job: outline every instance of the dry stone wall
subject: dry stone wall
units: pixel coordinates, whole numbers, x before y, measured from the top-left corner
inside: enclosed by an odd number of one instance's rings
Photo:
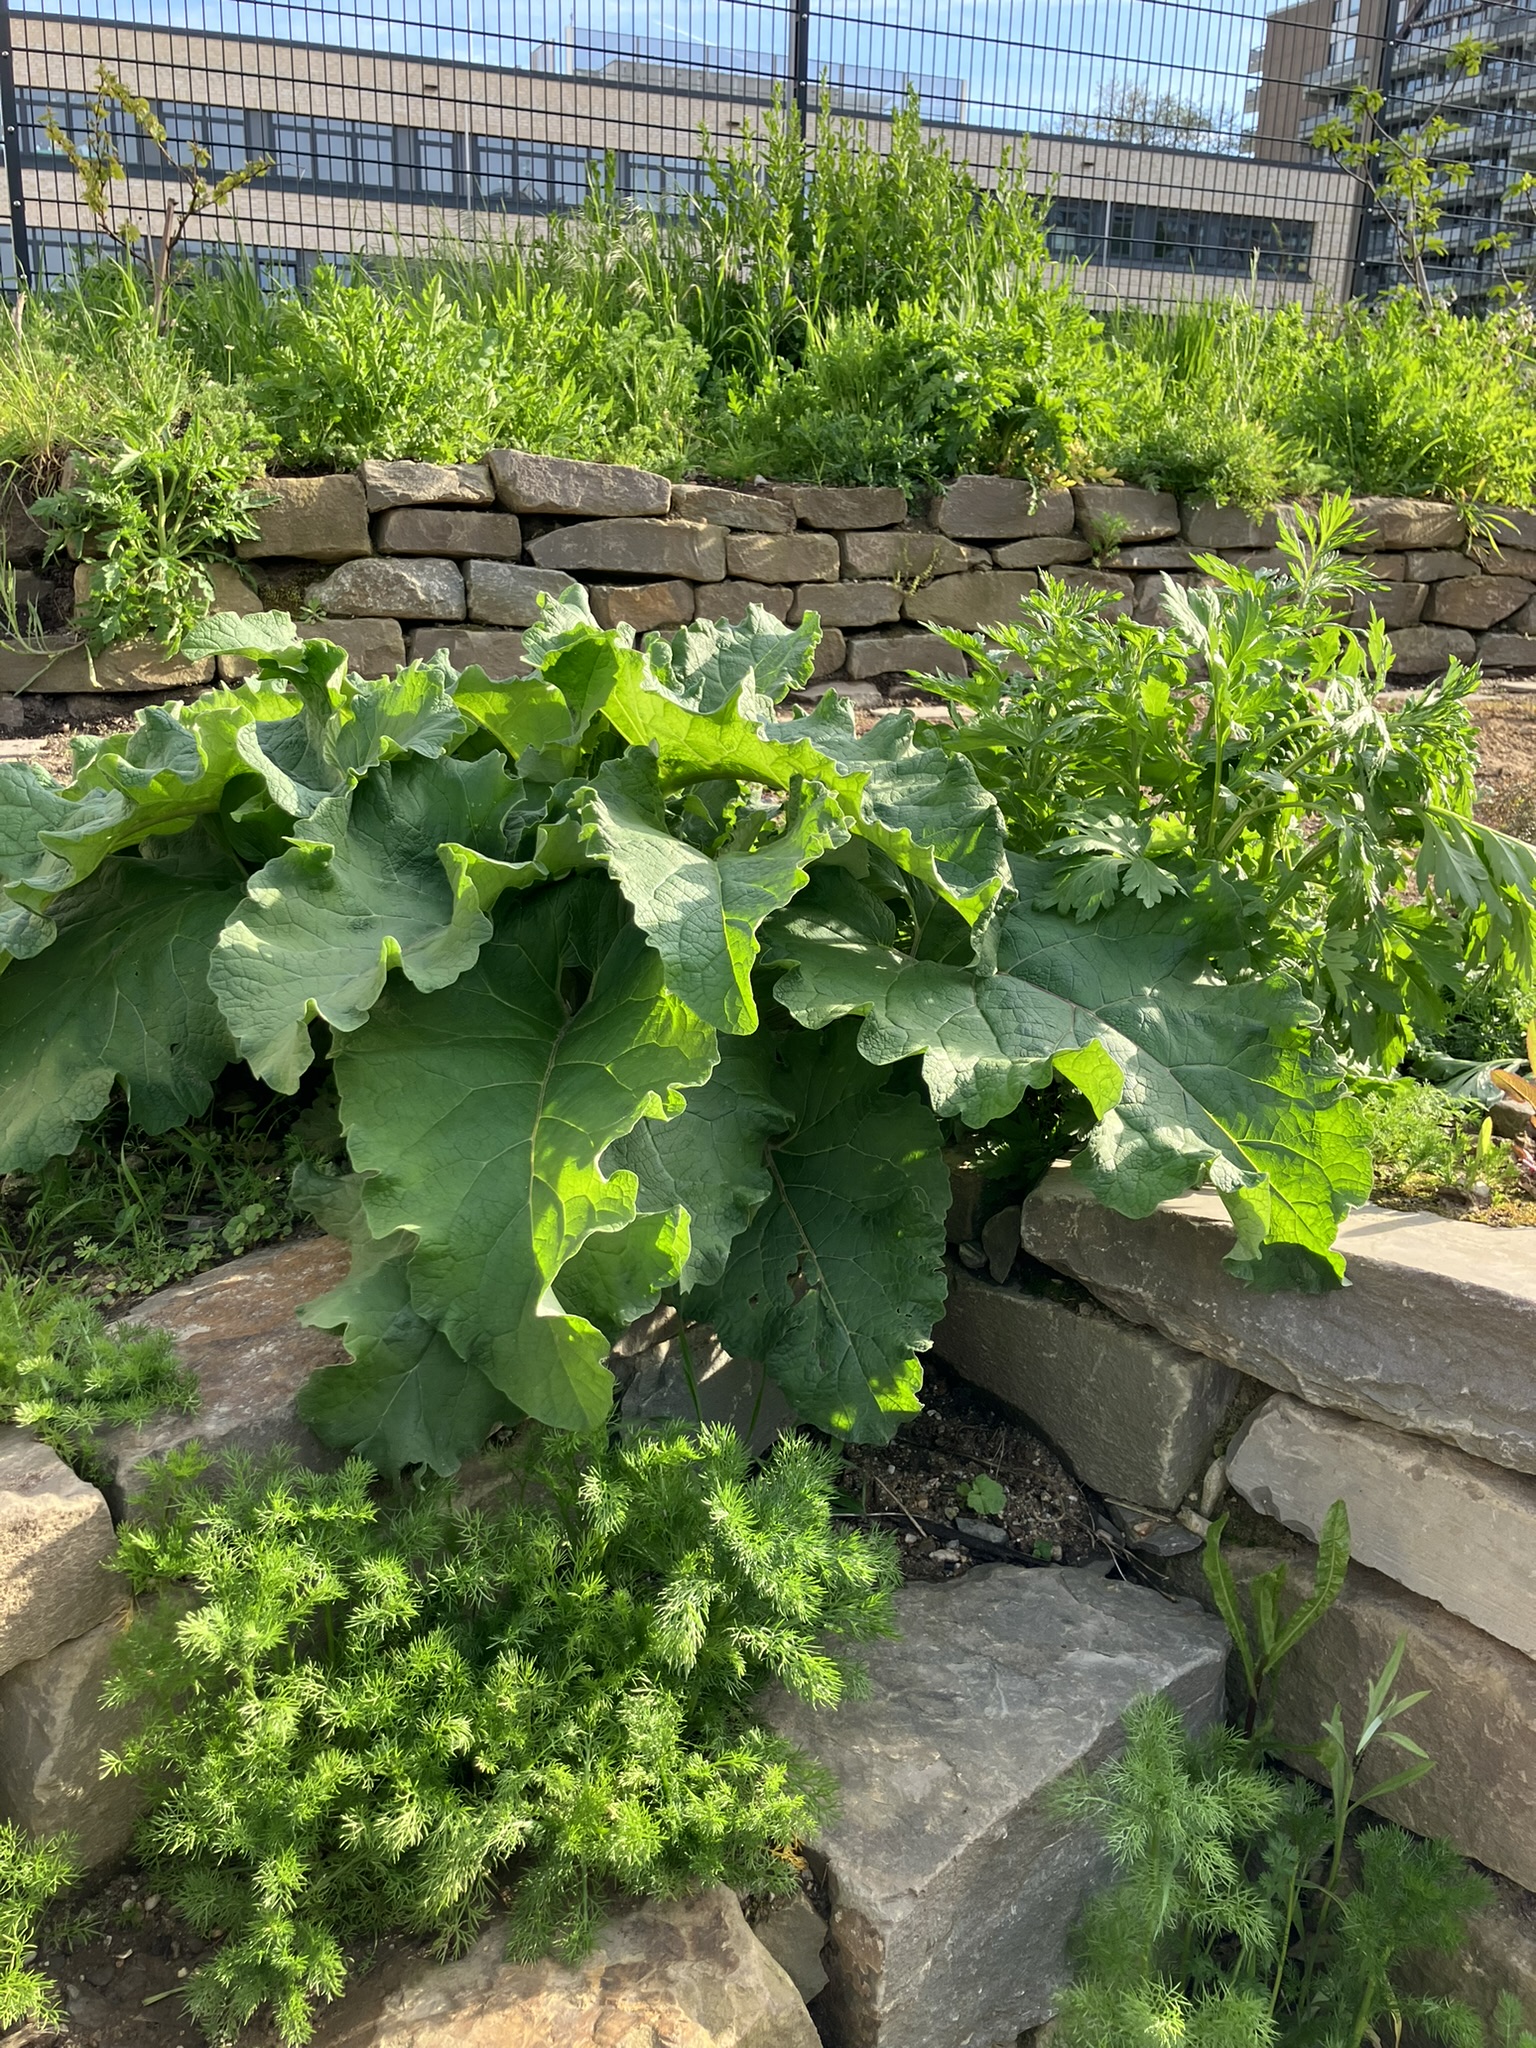
[[[672,481],[648,471],[495,450],[481,463],[364,462],[356,473],[269,480],[257,538],[239,547],[243,572],[216,575],[221,608],[279,606],[301,612],[370,676],[439,649],[498,678],[523,672],[521,634],[536,618],[539,597],[581,583],[601,623],[667,632],[696,619],[740,620],[753,603],[792,623],[814,610],[824,626],[811,693],[834,687],[873,708],[911,690],[910,671],[956,672],[962,657],[923,630],[929,624],[980,630],[1008,621],[1044,573],[1105,592],[1117,608],[1148,624],[1160,620],[1166,582],[1198,583],[1197,553],[1253,565],[1278,565],[1279,509],[1256,521],[1238,508],[1181,502],[1168,493],[1111,485],[1041,489],[1019,478],[960,476],[915,516],[900,490],[776,484],[741,488]],[[1506,511],[1497,550],[1475,542],[1458,507],[1428,501],[1367,498],[1356,501],[1371,564],[1385,588],[1355,602],[1351,623],[1383,618],[1405,683],[1441,672],[1453,655],[1497,671],[1536,672],[1536,512]],[[190,690],[214,680],[213,663],[176,662],[152,644],[114,649],[93,663],[63,635],[47,655],[0,652],[0,693],[149,695]],[[14,520],[4,542],[22,576],[36,579],[43,538],[34,522]]]

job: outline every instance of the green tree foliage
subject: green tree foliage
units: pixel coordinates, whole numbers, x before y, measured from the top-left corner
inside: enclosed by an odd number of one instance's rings
[[[352,1363],[310,1383],[304,1412],[325,1441],[450,1473],[492,1426],[522,1413],[569,1428],[599,1423],[612,1398],[603,1358],[616,1331],[664,1299],[712,1320],[731,1347],[762,1362],[809,1421],[867,1440],[884,1438],[916,1404],[919,1354],[943,1301],[942,1116],[979,1131],[1045,1088],[1074,1090],[1091,1128],[1078,1168],[1104,1199],[1134,1215],[1203,1182],[1220,1190],[1238,1231],[1233,1268],[1263,1284],[1336,1285],[1335,1225],[1368,1188],[1368,1162],[1308,1001],[1273,972],[1223,983],[1208,971],[1226,900],[1198,887],[1088,926],[1041,900],[1037,864],[1008,855],[1003,814],[968,762],[895,713],[862,732],[836,692],[787,717],[776,706],[809,676],[818,626],[702,624],[636,649],[627,630],[601,632],[574,591],[525,636],[532,677],[502,684],[420,663],[377,685],[350,680],[339,649],[300,638],[282,615],[214,619],[188,645],[255,659],[252,682],[141,715],[134,731],[89,744],[66,791],[24,764],[0,764],[0,933],[15,957],[0,982],[0,1169],[36,1172],[122,1091],[131,1118],[152,1133],[199,1115],[234,1057],[283,1092],[329,1058],[351,1173],[309,1194],[354,1249],[353,1277],[310,1314],[342,1332]]]
[[[1458,665],[1420,693],[1384,695],[1392,654],[1379,622],[1358,639],[1332,622],[1369,574],[1338,546],[1350,537],[1347,502],[1326,499],[1316,522],[1300,514],[1279,540],[1288,566],[1278,577],[1199,557],[1209,588],[1165,591],[1169,627],[1143,626],[1109,614],[1098,594],[1051,585],[1024,603],[1022,624],[981,639],[945,632],[975,663],[967,680],[933,679],[960,714],[939,743],[972,763],[1007,815],[1011,844],[1031,857],[1027,901],[1072,916],[1112,947],[1197,903],[1208,906],[1203,964],[1231,973],[1292,975],[1325,1014],[1332,1037],[1351,1056],[1391,1068],[1414,1037],[1435,1031],[1473,973],[1529,975],[1536,924],[1536,851],[1472,817],[1477,736],[1466,706],[1477,677]]]
[[[731,1432],[669,1430],[608,1441],[534,1436],[504,1473],[497,1505],[456,1511],[443,1490],[399,1494],[382,1504],[361,1460],[325,1477],[279,1464],[222,1471],[217,1495],[201,1484],[197,1453],[169,1462],[120,1542],[119,1564],[140,1592],[169,1591],[130,1631],[111,1698],[138,1706],[141,1727],[110,1762],[153,1788],[139,1846],[157,1881],[199,1930],[226,1938],[188,1983],[188,2008],[218,2043],[267,2006],[285,2043],[308,2039],[315,2005],[343,1988],[349,1943],[402,1930],[456,1953],[509,1896],[513,1955],[581,1954],[614,1893],[669,1897],[718,1881],[765,1893],[794,1887],[787,1852],[830,1814],[834,1787],[822,1771],[749,1718],[750,1701],[770,1679],[819,1706],[833,1706],[861,1677],[832,1646],[890,1633],[893,1547],[833,1521],[836,1455],[800,1437],[783,1438],[758,1471]]]
[[[33,1839],[12,1822],[0,1823],[0,2029],[28,2021],[53,2030],[65,2026],[65,2012],[56,1987],[47,1976],[32,1965],[40,1917],[52,1899],[74,1879],[77,1867],[68,1836],[56,1835]]]

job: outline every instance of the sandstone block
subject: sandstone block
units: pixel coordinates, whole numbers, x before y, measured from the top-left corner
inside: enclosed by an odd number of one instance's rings
[[[409,620],[463,619],[466,610],[464,577],[456,562],[427,558],[397,557],[367,559],[346,563],[307,591],[308,602],[339,617],[390,617]]]
[[[824,627],[814,652],[812,670],[812,680],[829,677],[839,673],[846,667],[847,643],[844,633],[836,626]]]
[[[1106,538],[1112,532],[1119,542],[1146,542],[1170,538],[1180,533],[1182,514],[1174,494],[1123,486],[1079,485],[1072,488],[1077,527],[1090,539]]]
[[[242,559],[287,557],[319,562],[340,562],[371,553],[367,500],[363,484],[355,474],[261,479],[260,492],[267,502],[255,509],[258,537],[239,543],[236,551]]]
[[[1536,593],[1536,586],[1517,578],[1477,575],[1438,581],[1433,585],[1425,611],[1426,621],[1435,624],[1484,631],[1506,619]]]
[[[953,1584],[908,1584],[895,1595],[901,1640],[869,1647],[870,1696],[823,1716],[778,1693],[762,1702],[768,1722],[831,1771],[842,1789],[842,1812],[820,1841],[832,1911],[818,2019],[828,2048],[992,2048],[1049,2017],[1066,1976],[1065,1940],[1086,1895],[1105,1879],[1103,1852],[1089,1835],[1055,1817],[1051,1789],[1078,1763],[1092,1768],[1118,1749],[1120,1715],[1138,1694],[1164,1693],[1198,1726],[1220,1714],[1227,1649],[1226,1633],[1195,1609],[1085,1571],[984,1566]]]
[[[341,1282],[348,1268],[347,1248],[332,1238],[298,1239],[250,1254],[151,1297],[133,1311],[132,1321],[166,1330],[175,1338],[181,1361],[196,1374],[201,1392],[201,1407],[194,1415],[156,1415],[140,1426],[122,1426],[101,1436],[100,1451],[113,1477],[107,1493],[120,1516],[142,1488],[145,1461],[192,1442],[201,1442],[212,1455],[235,1450],[258,1456],[282,1445],[291,1448],[302,1463],[323,1468],[333,1463],[297,1417],[294,1400],[311,1371],[344,1357],[337,1337],[299,1324],[297,1310]]]
[[[1435,550],[1460,548],[1467,538],[1464,518],[1457,507],[1432,501],[1389,497],[1358,497],[1353,506],[1357,524],[1364,530],[1364,544],[1389,549]]]
[[[1501,545],[1497,550],[1486,548],[1478,549],[1476,565],[1483,575],[1497,577],[1514,577],[1536,582],[1536,549]]]
[[[324,638],[339,646],[347,653],[350,671],[366,679],[375,679],[392,674],[405,664],[405,646],[403,633],[397,619],[344,619],[322,618],[304,623],[302,629],[306,637]]]
[[[1418,625],[1430,587],[1418,582],[1403,581],[1392,583],[1382,590],[1356,593],[1347,622],[1357,628],[1365,628],[1373,615],[1381,618],[1390,631]]]
[[[1361,1727],[1368,1683],[1381,1671],[1400,1636],[1407,1638],[1396,1690],[1430,1694],[1397,1724],[1435,1760],[1435,1768],[1408,1789],[1368,1803],[1385,1817],[1419,1834],[1444,1837],[1460,1851],[1527,1888],[1536,1886],[1536,1663],[1368,1568],[1351,1565],[1344,1588],[1334,1606],[1279,1666],[1274,1691],[1279,1739],[1298,1750],[1316,1740],[1320,1724],[1338,1702],[1352,1735]],[[1241,1588],[1283,1560],[1280,1551],[1227,1545],[1224,1553]],[[1289,1597],[1306,1598],[1314,1576],[1308,1557],[1287,1556]],[[1173,1583],[1205,1597],[1198,1556],[1171,1561]],[[1364,1766],[1366,1783],[1395,1769],[1395,1764],[1379,1755]],[[1299,1755],[1291,1760],[1309,1776],[1319,1775],[1316,1763]]]
[[[522,551],[521,525],[516,516],[504,512],[466,509],[403,507],[385,512],[377,521],[376,544],[380,554],[464,558],[472,556],[496,560],[515,561]]]
[[[803,583],[796,588],[789,618],[792,623],[798,623],[808,610],[816,612],[825,626],[844,628],[868,627],[897,621],[901,616],[902,594],[893,584],[874,581]]]
[[[835,536],[824,533],[797,533],[781,535],[732,534],[726,542],[726,562],[732,578],[769,583],[830,582],[838,579],[840,568],[839,546]]]
[[[781,621],[786,621],[793,593],[789,586],[767,584],[736,579],[728,579],[717,583],[699,586],[695,593],[695,617],[700,620],[711,619],[743,624],[750,606],[759,606]]]
[[[99,1489],[78,1477],[53,1451],[26,1430],[0,1426],[0,1673],[43,1655],[65,1641],[98,1625],[123,1608],[123,1582],[105,1571],[115,1547],[111,1515]]]
[[[487,463],[446,464],[398,460],[368,460],[360,465],[358,472],[370,514],[398,507],[431,506],[492,506],[497,499]]]
[[[1408,552],[1405,558],[1408,579],[1426,583],[1464,578],[1477,574],[1478,564],[1467,554],[1460,551],[1443,549]]]
[[[944,1316],[934,1333],[934,1353],[962,1375],[1022,1412],[1050,1439],[1079,1479],[1116,1499],[1172,1512],[1183,1501],[1209,1462],[1211,1446],[1242,1382],[1229,1369],[1087,1302],[1075,1304],[987,1281],[953,1266]]]
[[[100,1690],[109,1675],[115,1646],[130,1617],[127,1590],[119,1590],[116,1610],[109,1619],[0,1677],[0,1816],[38,1834],[67,1828],[75,1835],[82,1864],[87,1868],[113,1861],[127,1848],[140,1804],[138,1788],[132,1779],[100,1776],[101,1750],[114,1747],[133,1726],[132,1710],[105,1711],[99,1704]]]
[[[557,599],[573,584],[569,576],[495,560],[469,560],[465,566],[468,619],[490,625],[524,628],[538,622],[540,594]]]
[[[816,530],[846,531],[886,528],[900,524],[908,515],[905,494],[895,487],[832,487],[795,485],[782,487],[781,494],[786,497],[801,525]]]
[[[1112,564],[1115,571],[1137,573],[1148,571],[1189,571],[1195,566],[1191,548],[1176,544],[1163,542],[1131,545],[1118,548],[1113,555]]]
[[[1266,548],[1274,545],[1279,533],[1278,508],[1272,508],[1256,520],[1237,505],[1217,505],[1207,500],[1185,503],[1182,509],[1182,529],[1190,548],[1208,552],[1213,550]]]
[[[506,508],[516,513],[565,515],[583,518],[632,518],[665,515],[670,507],[672,488],[666,477],[634,467],[577,461],[507,450],[492,452],[487,460],[498,498]]]
[[[1479,642],[1478,657],[1486,670],[1504,669],[1521,670],[1536,668],[1536,635],[1518,632],[1489,633]]]
[[[591,521],[550,532],[532,542],[527,551],[538,566],[546,569],[717,582],[726,574],[725,530],[711,525],[670,519],[616,517]]]
[[[1536,1658],[1536,1477],[1507,1471],[1448,1447],[1276,1396],[1249,1418],[1227,1452],[1229,1484],[1260,1512],[1316,1542],[1331,1501],[1342,1497],[1349,1511],[1353,1555],[1361,1562],[1459,1615],[1487,1634]]]
[[[965,675],[966,669],[965,656],[932,634],[910,631],[896,634],[874,634],[857,638],[848,643],[847,666],[850,678],[862,681],[875,676],[902,674],[913,671],[923,674]]]
[[[493,681],[505,680],[532,673],[522,653],[523,637],[520,631],[505,629],[458,629],[420,626],[411,634],[410,659],[420,660],[439,652],[445,654],[453,667],[460,670],[476,665]]]
[[[1019,540],[995,547],[991,551],[993,563],[1000,569],[1023,569],[1056,568],[1061,565],[1081,565],[1091,560],[1092,548],[1088,542],[1069,536]]]
[[[1393,632],[1390,637],[1396,671],[1403,676],[1442,674],[1452,659],[1469,662],[1475,657],[1476,647],[1469,632],[1442,625],[1422,625]]]
[[[677,2044],[677,2048],[818,2048],[817,2032],[792,1981],[747,1926],[734,1893],[720,1886],[689,1899],[633,1905],[617,1912],[600,1928],[592,1952],[575,1966],[548,1959],[526,1966],[505,1960],[506,1928],[493,1922],[465,1955],[443,1965],[418,1956],[364,1979],[318,2022],[314,2048],[642,2048],[642,2044]]]
[[[1494,529],[1501,543],[1520,548],[1536,550],[1536,513],[1527,508],[1504,506],[1492,506],[1484,509],[1502,522]]]
[[[687,623],[695,617],[694,585],[680,580],[669,580],[649,584],[629,586],[592,585],[587,593],[594,616],[604,628],[627,624],[640,633],[662,630]]]
[[[50,638],[42,651],[0,649],[0,693],[28,692],[35,695],[67,694],[88,697],[122,692],[140,694],[164,691],[190,693],[214,681],[215,660],[190,660],[168,655],[158,643],[147,641],[118,645],[92,657],[84,646]]]
[[[671,511],[679,518],[718,525],[733,530],[784,534],[794,529],[795,517],[792,507],[776,497],[761,493],[737,491],[713,486],[684,483],[672,486]]]
[[[991,476],[964,476],[955,480],[932,504],[933,521],[940,531],[956,539],[1009,541],[1071,535],[1076,515],[1070,491],[1039,489],[1029,481]]]
[[[1076,1279],[1116,1312],[1303,1401],[1446,1443],[1513,1471],[1536,1472],[1536,1246],[1522,1230],[1492,1234],[1429,1214],[1359,1208],[1344,1220],[1337,1241],[1348,1263],[1349,1288],[1313,1297],[1291,1292],[1260,1293],[1236,1281],[1220,1264],[1235,1238],[1219,1199],[1202,1193],[1164,1204],[1148,1218],[1126,1220],[1095,1202],[1067,1169],[1054,1169],[1023,1206],[1021,1236],[1026,1252]]]
[[[905,598],[904,615],[913,622],[966,629],[1013,622],[1023,599],[1038,587],[1038,578],[1032,571],[1006,571],[993,569],[937,578]]]
[[[842,571],[848,578],[871,578],[911,583],[937,575],[988,565],[987,552],[921,529],[900,528],[893,530],[845,532],[841,537]]]
[[[1054,573],[1058,580],[1069,587],[1087,588],[1102,592],[1115,601],[1103,609],[1111,615],[1117,608],[1128,609],[1134,600],[1135,584],[1130,575],[1110,570],[1074,567],[1064,567]]]

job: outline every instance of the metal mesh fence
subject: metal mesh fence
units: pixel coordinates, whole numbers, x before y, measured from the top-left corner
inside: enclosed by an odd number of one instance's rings
[[[1387,224],[1308,138],[1363,84],[1385,88],[1389,128],[1441,107],[1456,130],[1441,159],[1470,162],[1469,178],[1447,197],[1441,274],[1474,302],[1529,256],[1532,200],[1517,187],[1536,159],[1536,11],[1469,0],[1222,0],[579,0],[523,0],[503,11],[480,0],[408,0],[377,12],[264,0],[111,0],[88,19],[41,1],[7,11],[0,0],[0,76],[11,237],[0,239],[2,275],[46,284],[92,246],[95,226],[75,175],[47,136],[45,116],[82,138],[100,66],[154,104],[177,150],[200,144],[216,174],[260,155],[272,164],[206,232],[237,239],[273,277],[299,282],[319,260],[488,239],[582,204],[595,177],[647,208],[679,208],[706,180],[702,136],[720,148],[781,96],[801,105],[812,137],[825,119],[861,121],[878,144],[895,109],[914,93],[926,124],[986,177],[1023,148],[1029,184],[1048,202],[1052,249],[1099,302],[1153,304],[1240,287],[1268,304],[1377,290],[1395,276]],[[153,227],[164,208],[165,177],[129,122],[121,123],[118,209]],[[1475,79],[1447,82],[1444,52],[1465,33],[1487,38],[1492,53]]]

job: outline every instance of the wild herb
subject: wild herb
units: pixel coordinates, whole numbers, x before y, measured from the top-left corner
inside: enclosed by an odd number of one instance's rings
[[[834,1791],[826,1774],[751,1719],[749,1702],[770,1679],[825,1707],[859,1682],[836,1646],[889,1633],[894,1548],[833,1521],[837,1456],[801,1437],[782,1438],[758,1471],[730,1431],[673,1429],[608,1441],[538,1436],[504,1473],[505,1494],[485,1511],[457,1512],[442,1489],[380,1499],[361,1460],[328,1477],[283,1466],[232,1466],[215,1496],[200,1485],[197,1454],[166,1463],[142,1512],[121,1532],[120,1564],[140,1592],[174,1591],[131,1630],[111,1696],[144,1712],[143,1728],[110,1762],[154,1788],[140,1848],[158,1883],[204,1935],[223,1930],[221,1947],[188,1981],[188,2010],[222,2043],[265,2006],[288,2044],[309,2038],[315,2005],[343,1988],[349,1943],[391,1931],[431,1938],[442,1955],[463,1949],[498,1905],[511,1904],[511,1953],[580,1955],[615,1893],[670,1897],[709,1882],[774,1893],[796,1882],[786,1853],[829,1815]]]
[[[30,2021],[39,2027],[62,2028],[66,2018],[56,1985],[33,1965],[40,1919],[51,1900],[73,1880],[77,1867],[67,1836],[54,1835],[33,1839],[12,1822],[0,1822],[0,2029]]]
[[[282,1093],[329,1059],[351,1175],[306,1191],[354,1246],[353,1278],[307,1314],[343,1332],[353,1363],[315,1375],[303,1398],[312,1428],[388,1470],[424,1462],[446,1473],[516,1413],[583,1428],[608,1413],[610,1336],[665,1299],[713,1325],[734,1355],[758,1359],[807,1420],[879,1441],[917,1406],[918,1361],[944,1297],[942,1116],[980,1130],[1059,1078],[1078,1093],[1096,1127],[1078,1169],[1107,1200],[1133,1209],[1212,1177],[1238,1226],[1232,1268],[1263,1283],[1335,1284],[1335,1220],[1368,1186],[1356,1115],[1315,1040],[1311,1007],[1278,980],[1218,983],[1202,899],[1128,913],[1113,934],[1036,906],[1032,869],[1010,864],[1001,815],[965,760],[918,743],[907,712],[860,732],[839,696],[781,720],[777,702],[809,677],[818,625],[700,625],[636,649],[628,631],[601,632],[574,592],[525,637],[532,677],[508,683],[419,663],[375,685],[347,678],[343,654],[276,615],[210,621],[186,645],[254,659],[254,681],[142,714],[134,731],[95,743],[65,791],[26,764],[0,764],[5,884],[0,937],[16,957],[0,981],[0,1168],[32,1174],[71,1149],[120,1084],[133,1122],[153,1134],[200,1114],[234,1058]],[[139,1023],[124,1029],[125,976]]]

